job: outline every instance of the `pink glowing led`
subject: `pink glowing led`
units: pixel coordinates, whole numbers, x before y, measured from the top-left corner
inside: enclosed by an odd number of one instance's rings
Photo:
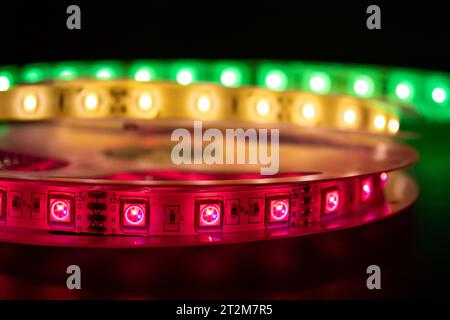
[[[337,211],[337,210],[339,206],[339,192],[336,190],[332,190],[334,191],[328,191],[325,196],[325,208],[324,212],[325,214],[329,214]]]
[[[380,178],[382,186],[383,186],[387,183],[388,177],[387,173],[383,172],[380,174]]]
[[[126,207],[124,216],[125,220],[125,226],[141,226],[145,225],[145,209],[140,206],[136,205],[128,205],[130,206]]]
[[[362,180],[361,189],[361,201],[364,201],[362,202],[369,200],[372,194],[373,188],[372,180],[369,178]]]
[[[70,202],[67,200],[57,200],[52,202],[50,210],[51,215],[50,216],[50,220],[54,222],[70,222],[71,218],[70,211]]]
[[[200,226],[218,226],[220,223],[220,219],[221,211],[219,206],[217,205],[206,205],[201,208],[200,217]]]
[[[4,198],[4,192],[2,191],[0,191],[0,219],[2,219],[5,213],[4,206],[5,201]]]
[[[271,213],[270,218],[271,222],[287,221],[289,217],[289,204],[287,200],[274,200],[276,201],[271,201]]]

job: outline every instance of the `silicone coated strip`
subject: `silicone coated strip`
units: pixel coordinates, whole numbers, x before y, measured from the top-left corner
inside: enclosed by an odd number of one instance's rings
[[[333,181],[322,181],[306,183],[288,183],[273,185],[251,186],[213,186],[207,190],[200,187],[186,187],[186,193],[178,187],[149,187],[99,185],[95,186],[72,183],[54,183],[42,181],[10,180],[4,178],[0,179],[0,225],[4,227],[77,233],[148,235],[189,235],[207,233],[245,232],[257,230],[284,228],[307,228],[323,221],[331,221],[343,215],[356,215],[363,211],[368,212],[372,210],[387,209],[383,191],[388,179],[388,173],[375,173],[369,175],[346,178]]]
[[[398,108],[383,101],[328,94],[324,95],[292,90],[278,91],[253,87],[230,88],[213,84],[199,84],[184,85],[166,82],[142,82],[131,80],[73,80],[29,85],[22,85],[0,93],[0,119],[8,121],[34,121],[65,118],[100,119],[105,118],[142,119],[174,119],[247,121],[275,125],[282,123],[306,127],[324,127],[351,130],[365,131],[375,133],[396,134],[399,129]]]

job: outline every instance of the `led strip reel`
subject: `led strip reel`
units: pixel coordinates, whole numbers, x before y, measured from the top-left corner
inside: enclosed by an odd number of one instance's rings
[[[8,66],[0,68],[0,91],[5,91],[17,84],[26,83],[34,83],[50,80],[73,80],[79,78],[92,78],[102,80],[121,78],[128,78],[142,82],[168,80],[185,85],[197,82],[210,82],[230,87],[255,85],[274,90],[300,90],[323,94],[333,93],[372,99],[382,99],[408,106],[428,119],[439,121],[446,121],[450,119],[450,78],[447,73],[400,68],[391,68],[370,66],[304,62],[253,61],[246,62],[238,61],[206,61],[189,60],[167,61],[142,60],[129,62],[111,61],[85,62],[72,61],[56,63],[40,63],[27,65],[22,67]]]
[[[1,116],[4,120],[21,122],[64,119],[98,121],[129,119],[142,128],[156,123],[147,120],[213,120],[219,123],[242,121],[265,126],[294,125],[283,128],[287,143],[293,139],[310,136],[313,146],[306,146],[306,152],[319,154],[323,151],[313,144],[320,141],[332,149],[342,149],[342,154],[328,159],[346,160],[358,148],[373,155],[352,163],[347,170],[336,172],[332,164],[329,168],[321,158],[309,159],[322,165],[322,170],[312,169],[300,174],[284,169],[281,174],[270,179],[245,174],[227,173],[225,178],[219,173],[210,177],[197,174],[193,180],[183,181],[176,178],[180,173],[184,180],[187,175],[177,170],[159,171],[135,171],[127,170],[101,177],[90,175],[70,177],[70,162],[50,154],[35,156],[45,144],[40,144],[32,157],[16,149],[14,138],[5,139],[9,151],[3,152],[0,192],[0,222],[1,226],[0,239],[4,241],[55,245],[58,241],[48,235],[48,231],[113,235],[147,236],[138,241],[143,246],[175,245],[256,240],[280,236],[295,236],[356,225],[383,218],[403,209],[412,203],[417,195],[417,188],[412,180],[398,171],[416,161],[417,156],[414,150],[394,144],[382,136],[371,138],[357,132],[397,133],[399,126],[396,107],[383,101],[328,94],[316,94],[292,90],[281,91],[250,87],[229,88],[212,84],[198,84],[136,81],[124,80],[72,80],[19,86],[0,93]],[[128,246],[136,244],[133,236],[128,240],[107,237],[97,245]],[[301,128],[320,126],[342,129],[330,140],[323,131],[313,132]],[[77,246],[97,241],[70,236],[58,236],[65,244]],[[28,230],[25,239],[11,231],[18,228]],[[384,191],[388,173],[393,186]],[[353,132],[349,137],[344,131]]]
[[[144,119],[137,128],[127,133],[112,126],[73,126],[64,123],[50,123],[13,125],[1,141],[7,152],[1,153],[3,168],[0,180],[0,239],[4,241],[48,245],[93,246],[137,246],[158,246],[237,242],[302,235],[358,225],[390,216],[411,204],[417,196],[417,188],[412,180],[399,171],[417,161],[417,155],[414,150],[380,137],[354,133],[336,132],[331,136],[322,131],[290,127],[282,129],[280,174],[267,177],[256,174],[256,169],[242,166],[229,168],[192,165],[181,169],[161,158],[160,154],[167,154],[167,140],[170,130],[158,128]],[[70,235],[66,233],[113,235],[126,235],[132,237],[108,237],[96,238]],[[302,171],[298,171],[300,162]]]

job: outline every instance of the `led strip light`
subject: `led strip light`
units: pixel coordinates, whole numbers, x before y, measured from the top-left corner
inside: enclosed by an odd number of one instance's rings
[[[352,223],[357,224],[374,220],[386,217],[393,213],[393,209],[385,198],[383,188],[388,180],[388,174],[384,172],[332,181],[298,183],[298,182],[261,185],[255,180],[253,185],[243,186],[214,186],[205,191],[204,188],[187,185],[143,187],[129,185],[121,188],[117,186],[46,182],[33,183],[29,181],[1,180],[0,199],[2,206],[0,210],[0,222],[8,228],[30,229],[34,230],[111,235],[178,236],[206,235],[201,240],[213,236],[216,241],[226,234],[237,235],[244,233],[246,239],[252,239],[252,231],[254,236],[261,237],[260,232],[269,232],[268,236],[273,235],[299,235],[334,229],[347,226],[341,219],[352,219]],[[23,203],[15,202],[18,196]],[[363,214],[366,209],[371,215]],[[198,178],[206,179],[199,174]]]
[[[172,245],[256,240],[280,236],[295,236],[355,225],[383,218],[403,209],[412,203],[417,195],[417,188],[413,181],[398,171],[418,160],[414,150],[394,144],[381,135],[367,145],[359,140],[361,132],[396,134],[399,128],[398,106],[378,100],[331,94],[332,90],[315,90],[307,92],[288,89],[283,73],[270,71],[263,78],[271,89],[235,86],[245,84],[240,73],[232,76],[230,64],[222,69],[220,80],[224,86],[205,83],[191,83],[201,79],[196,70],[187,67],[187,61],[175,74],[176,83],[152,81],[153,73],[130,67],[137,80],[110,79],[121,74],[104,66],[96,71],[95,75],[105,80],[73,80],[81,69],[59,71],[70,81],[55,81],[11,87],[12,78],[8,75],[8,86],[3,85],[4,92],[0,92],[1,119],[22,122],[65,119],[84,120],[128,119],[138,122],[152,120],[188,120],[241,121],[271,126],[291,123],[287,131],[320,126],[352,132],[351,139],[354,145],[375,155],[375,160],[366,159],[370,168],[338,173],[318,173],[313,170],[306,174],[283,173],[270,179],[245,174],[239,175],[231,174],[211,176],[198,174],[188,181],[182,181],[187,175],[177,171],[124,172],[103,177],[58,178],[58,170],[67,166],[69,162],[52,157],[29,156],[21,152],[5,151],[1,153],[2,174],[0,180],[0,224],[6,233],[0,232],[0,240],[17,242],[45,244],[56,242],[48,237],[47,231],[112,235],[151,236],[140,242],[144,245]],[[313,89],[318,89],[318,82],[324,83],[315,71],[310,83]],[[30,230],[29,237],[22,238],[7,230]],[[85,240],[62,236],[66,244],[77,245]],[[354,151],[352,145],[339,145],[345,155]],[[389,176],[393,186],[387,191],[383,189]],[[129,246],[133,240],[119,240],[121,246]],[[323,132],[313,139],[316,143],[323,138]],[[309,146],[307,150],[313,153],[321,149]],[[31,82],[49,79],[37,76]],[[334,148],[333,141],[323,140]],[[175,234],[179,237],[159,237]],[[338,139],[347,140],[345,135]],[[110,245],[114,240],[106,240]]]
[[[134,159],[124,163],[111,173],[94,171],[95,175],[84,174],[65,159],[56,160],[51,157],[28,156],[24,153],[2,152],[0,161],[4,168],[0,180],[0,223],[5,233],[0,232],[0,239],[12,242],[60,245],[88,245],[85,239],[60,234],[49,237],[48,232],[112,235],[147,236],[138,243],[143,246],[179,245],[209,243],[237,242],[308,234],[358,225],[390,216],[411,204],[417,196],[417,189],[414,183],[399,170],[418,160],[415,151],[407,147],[376,138],[349,141],[346,133],[335,133],[332,138],[315,131],[295,132],[286,140],[292,142],[284,154],[298,154],[291,167],[287,167],[278,175],[266,177],[254,173],[205,171],[203,167],[187,171],[172,169],[138,171],[139,166],[123,171]],[[55,141],[55,155],[73,149],[78,143],[74,138],[86,128],[79,128],[69,132],[59,141]],[[123,240],[108,237],[100,241],[90,238],[98,246],[133,246],[135,238]],[[30,139],[29,135],[44,136],[30,128],[19,128],[22,138]],[[118,142],[117,149],[133,141],[128,135]],[[304,171],[295,173],[296,162],[301,160]],[[92,160],[101,167],[107,157]],[[341,163],[347,161],[347,167],[336,168],[334,162]],[[297,136],[312,142],[291,141]],[[105,136],[113,140],[124,134],[119,131],[117,136]],[[80,136],[80,143],[88,143],[85,136]],[[48,124],[51,133],[58,134],[54,127]],[[151,145],[146,148],[159,149],[163,146]],[[64,172],[72,172],[73,177],[67,176]],[[74,136],[72,144],[66,139]],[[152,132],[152,140],[159,136]],[[68,130],[64,124],[60,130]],[[10,145],[17,144],[11,138]],[[82,170],[87,164],[80,164]],[[42,144],[35,149],[46,147]]]
[[[142,82],[167,80],[176,81],[183,85],[199,82],[210,82],[230,87],[255,85],[274,90],[300,90],[323,94],[333,93],[365,98],[382,99],[408,106],[429,119],[445,121],[450,120],[450,78],[447,73],[409,69],[323,63],[262,61],[258,62],[224,61],[214,61],[208,62],[192,60],[168,61],[143,61],[120,62],[116,61],[43,63],[17,67],[12,66],[0,68],[0,91],[5,91],[17,84],[26,83],[34,83],[50,80],[73,80],[79,78],[93,78],[101,80],[107,80],[119,78],[128,78]]]
[[[174,83],[161,82],[143,83],[130,80],[116,80],[102,81],[84,80],[82,81],[58,82],[50,84],[23,85],[4,92],[0,93],[0,103],[3,107],[0,116],[1,120],[26,121],[45,120],[63,118],[99,119],[112,118],[159,120],[188,119],[196,120],[235,121],[250,121],[259,123],[274,124],[286,123],[306,127],[320,126],[345,130],[357,130],[377,133],[396,134],[399,129],[398,111],[394,106],[381,101],[334,95],[320,95],[298,91],[274,91],[266,89],[250,87],[229,88],[212,84],[196,84],[185,86]]]

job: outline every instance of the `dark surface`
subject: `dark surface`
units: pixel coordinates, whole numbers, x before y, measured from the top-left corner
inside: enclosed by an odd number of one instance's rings
[[[144,297],[175,298],[391,298],[433,297],[448,298],[450,259],[450,176],[449,125],[415,124],[407,128],[420,134],[417,139],[408,141],[418,149],[421,160],[412,170],[421,188],[420,199],[412,209],[397,217],[365,227],[304,238],[240,245],[197,249],[181,252],[176,249],[162,252],[62,252],[54,249],[1,246],[0,298]],[[0,26],[2,33],[0,64],[68,59],[149,58],[233,58],[322,60],[408,66],[448,71],[448,12],[444,3],[427,3],[410,2],[382,5],[383,30],[369,32],[365,27],[365,5],[317,4],[290,6],[265,2],[252,6],[210,3],[203,6],[179,5],[174,3],[153,5],[148,2],[110,2],[82,4],[82,32],[68,31],[65,27],[65,8],[69,3],[40,1],[35,4],[15,2],[13,6],[0,4]],[[85,271],[83,281],[84,290],[79,293],[66,290],[64,266],[77,262]],[[370,264],[378,264],[382,269],[382,290],[376,292],[365,289],[365,268]]]
[[[405,212],[399,216],[358,228],[312,236],[234,245],[134,250],[101,250],[46,248],[5,245],[0,246],[0,298],[33,299],[103,298],[198,299],[313,299],[410,298],[423,295],[418,290],[418,268],[421,264],[413,240],[415,229],[411,214]],[[382,271],[382,291],[369,291],[366,287],[366,268],[373,263],[379,265]],[[67,291],[65,269],[72,264],[78,264],[82,271],[82,290]]]
[[[415,241],[414,247],[415,255],[420,259],[422,271],[415,283],[421,283],[419,294],[425,297],[434,297],[449,298],[448,288],[450,280],[446,275],[450,269],[450,159],[449,139],[450,135],[449,125],[432,123],[416,123],[404,129],[417,132],[417,138],[409,140],[408,143],[416,148],[420,156],[419,162],[410,171],[414,176],[420,188],[419,199],[411,213],[414,218],[415,231],[414,235]]]

